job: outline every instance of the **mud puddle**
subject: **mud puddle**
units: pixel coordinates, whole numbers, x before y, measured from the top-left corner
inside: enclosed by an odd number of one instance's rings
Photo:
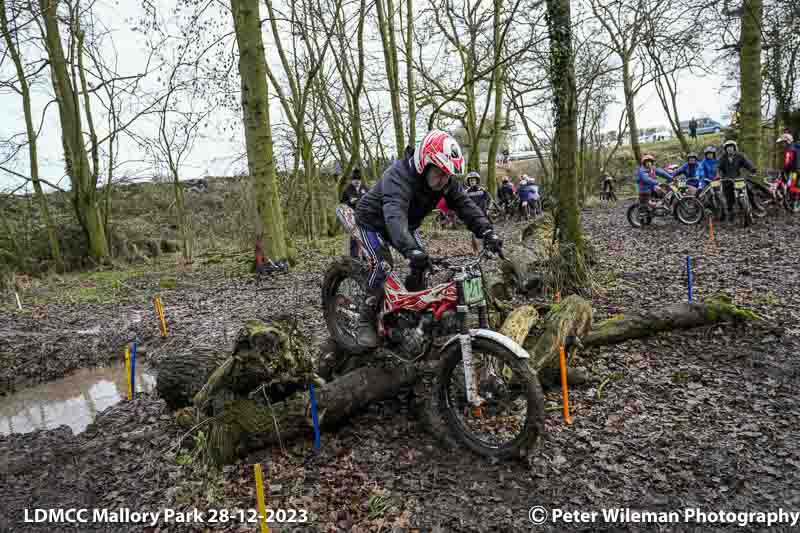
[[[63,425],[69,426],[75,434],[82,432],[95,418],[97,413],[127,398],[127,380],[124,362],[120,361],[112,366],[82,369],[66,377],[19,391],[8,396],[0,397],[0,434],[25,433],[40,429],[50,429]],[[135,387],[137,392],[149,392],[155,388],[156,380],[154,371],[149,370],[145,363],[137,362],[136,368]]]

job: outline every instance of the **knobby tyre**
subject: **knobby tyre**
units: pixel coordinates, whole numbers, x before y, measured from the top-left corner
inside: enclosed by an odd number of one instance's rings
[[[452,343],[444,355],[438,385],[437,395],[442,413],[454,438],[474,452],[485,457],[499,460],[522,456],[523,452],[533,447],[544,432],[544,397],[538,378],[529,370],[526,360],[519,359],[503,345],[488,339],[474,338],[472,342],[474,370],[480,378],[479,394],[490,399],[482,410],[487,414],[476,417],[468,415],[460,342]],[[489,422],[489,416],[496,412],[507,416],[499,416],[500,423],[505,422],[516,429],[513,437],[501,428],[497,422]],[[495,393],[487,392],[484,388],[484,381],[493,381]],[[488,368],[498,369],[492,379],[485,378]],[[480,429],[488,429],[489,435],[481,435]],[[508,441],[502,441],[500,435],[509,436]]]
[[[329,334],[340,349],[353,354],[363,353],[369,350],[358,345],[356,341],[356,331],[358,314],[366,293],[367,277],[367,270],[365,265],[359,260],[348,257],[342,257],[335,260],[326,270],[322,287],[322,298],[323,314]]]
[[[643,222],[639,217],[639,204],[632,204],[628,209],[626,213],[627,220],[632,227],[637,228],[641,228],[643,224],[641,223]]]
[[[681,198],[676,205],[676,216],[681,223],[688,225],[693,225],[698,223],[702,220],[704,212],[704,208],[701,202],[696,197],[687,197],[685,198]]]

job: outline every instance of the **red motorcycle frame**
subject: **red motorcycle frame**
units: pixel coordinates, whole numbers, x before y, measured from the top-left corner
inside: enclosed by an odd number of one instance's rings
[[[452,281],[419,291],[408,291],[405,286],[394,273],[390,272],[384,285],[384,295],[382,308],[378,321],[378,333],[380,337],[385,337],[388,333],[382,317],[401,310],[419,312],[428,309],[432,310],[434,321],[438,322],[447,310],[456,311],[458,296],[456,282]],[[351,207],[342,204],[336,210],[337,216],[345,228],[355,240],[358,257],[368,263],[370,268],[375,267],[369,255],[364,252],[366,247],[360,232],[355,231],[355,215]]]

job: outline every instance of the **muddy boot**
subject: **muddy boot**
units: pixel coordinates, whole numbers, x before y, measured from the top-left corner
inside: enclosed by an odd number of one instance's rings
[[[363,348],[374,348],[378,346],[379,342],[376,325],[380,299],[376,294],[368,294],[361,306],[358,322],[356,338],[357,344]]]

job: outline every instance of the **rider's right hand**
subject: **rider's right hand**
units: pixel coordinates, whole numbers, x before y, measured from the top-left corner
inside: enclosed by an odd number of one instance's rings
[[[429,258],[428,254],[424,251],[419,249],[415,249],[408,252],[406,256],[412,269],[416,269],[418,270],[425,269],[429,264]]]

